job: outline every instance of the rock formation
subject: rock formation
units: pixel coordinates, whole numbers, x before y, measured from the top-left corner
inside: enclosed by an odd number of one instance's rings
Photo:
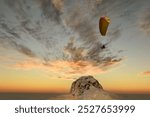
[[[89,89],[95,88],[99,90],[103,90],[103,88],[99,82],[92,76],[83,76],[81,77],[72,83],[71,90],[70,91],[73,96],[77,96],[81,95],[86,91],[91,90]]]
[[[106,91],[104,91],[102,85],[92,76],[83,76],[81,77],[72,83],[72,85],[70,91],[71,95],[77,99],[115,99],[112,96],[114,95]]]

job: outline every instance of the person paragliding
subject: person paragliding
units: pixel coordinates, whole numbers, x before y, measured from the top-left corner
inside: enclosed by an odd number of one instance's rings
[[[102,36],[105,36],[110,22],[110,19],[108,17],[104,16],[105,17],[101,17],[99,21],[99,30]]]

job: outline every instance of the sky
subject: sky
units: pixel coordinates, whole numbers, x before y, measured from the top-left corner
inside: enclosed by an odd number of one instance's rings
[[[86,75],[92,75],[98,80],[105,90],[113,92],[124,93],[150,93],[150,24],[150,0],[27,0],[0,0],[0,92],[47,92],[60,93],[69,92],[72,82],[79,77]],[[110,22],[106,36],[102,36],[99,32],[99,17],[106,16],[110,18]],[[103,44],[107,47],[102,49]]]

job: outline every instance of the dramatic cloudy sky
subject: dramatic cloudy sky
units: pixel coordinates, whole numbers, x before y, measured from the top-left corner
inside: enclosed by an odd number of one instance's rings
[[[0,92],[9,91],[20,91],[41,92],[39,91],[48,92],[46,91],[55,92],[66,92],[68,91],[73,80],[83,75],[93,75],[103,85],[104,89],[111,91],[126,92],[134,92],[139,93],[150,92],[150,50],[150,0],[0,0]],[[100,16],[108,16],[111,21],[106,37],[100,36],[98,25]],[[104,44],[107,48],[101,48]]]

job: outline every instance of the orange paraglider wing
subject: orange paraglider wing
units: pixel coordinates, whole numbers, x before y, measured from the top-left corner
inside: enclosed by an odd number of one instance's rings
[[[105,36],[110,22],[110,19],[107,17],[101,17],[99,21],[99,29],[102,36]]]

